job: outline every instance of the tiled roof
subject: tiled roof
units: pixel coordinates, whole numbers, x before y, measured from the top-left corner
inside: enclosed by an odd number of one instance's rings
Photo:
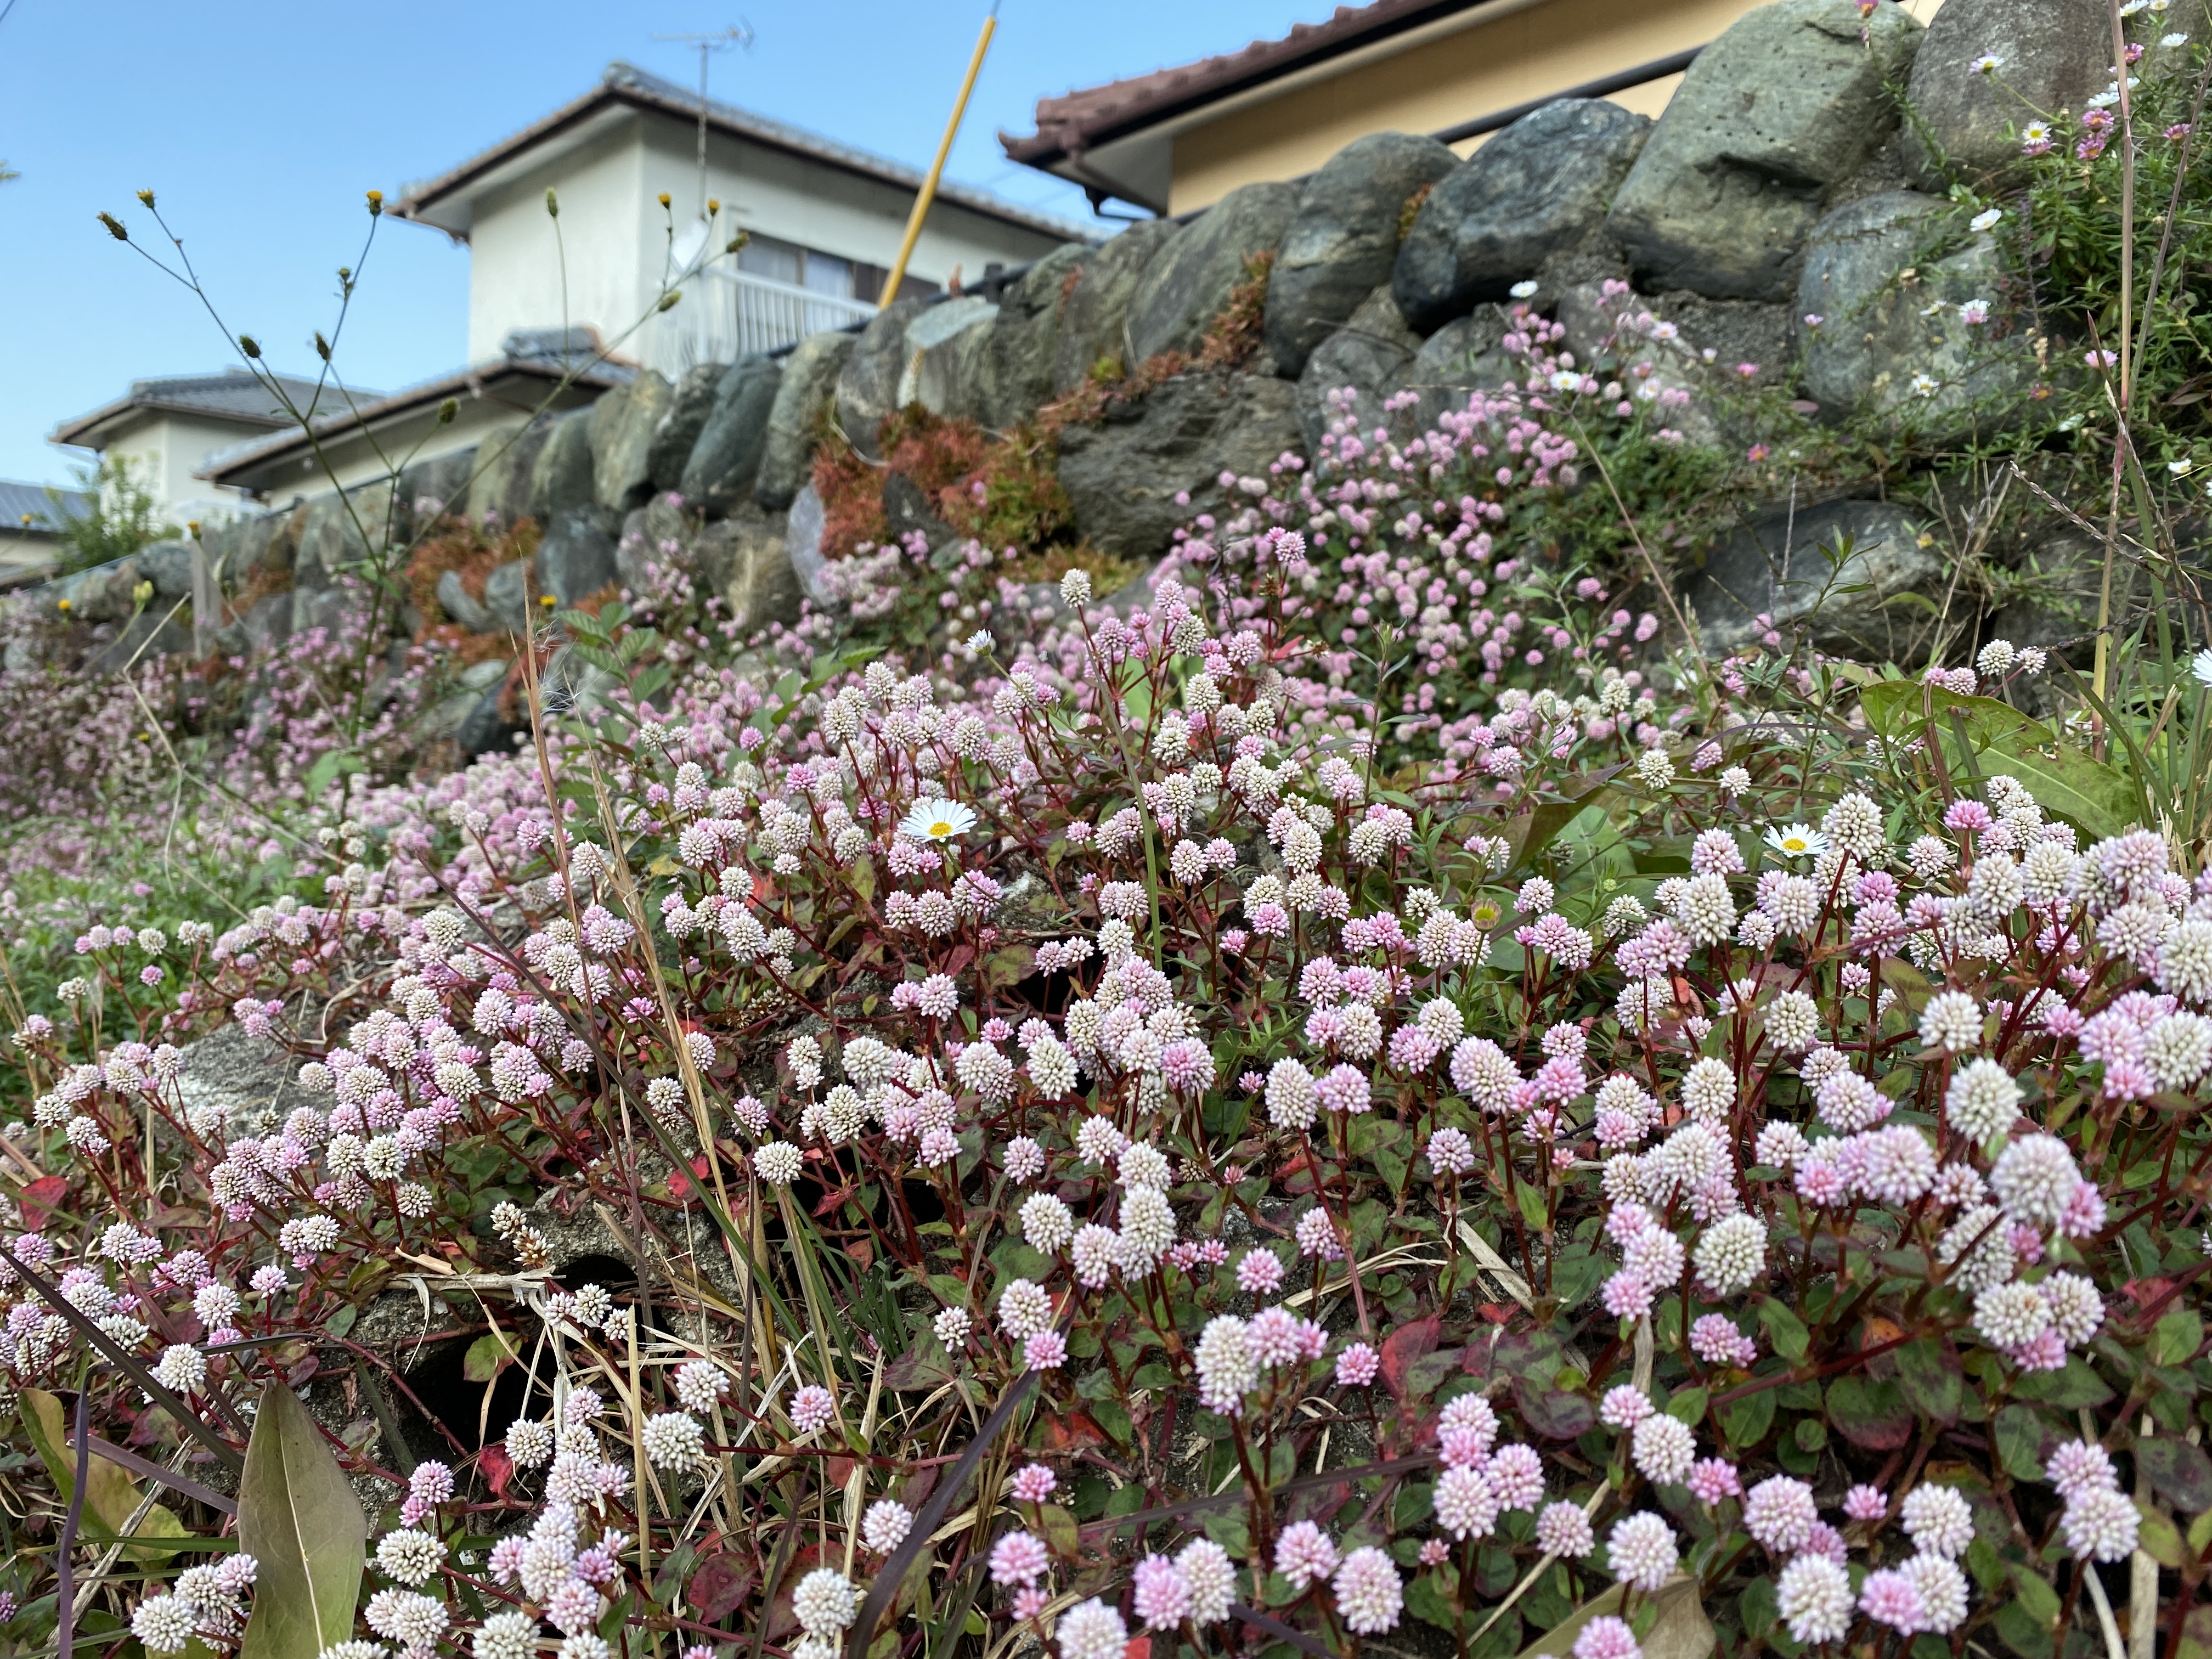
[[[409,186],[392,211],[403,219],[427,220],[429,210],[516,155],[558,136],[612,103],[655,109],[695,123],[702,112],[699,94],[618,59],[607,67],[597,88],[434,179]],[[705,106],[708,123],[717,130],[908,189],[919,189],[926,176],[921,169],[710,97]],[[1066,240],[1096,240],[1097,233],[1084,225],[1024,207],[969,186],[940,182],[938,198],[1013,225]]]
[[[1297,25],[1281,39],[1255,41],[1239,51],[1037,100],[1035,134],[1025,137],[1000,133],[1001,146],[1012,159],[1040,167],[1139,128],[1347,52],[1487,3],[1491,0],[1377,0],[1364,7],[1340,6],[1326,22]]]
[[[127,396],[62,425],[52,434],[52,441],[79,446],[95,442],[100,428],[124,414],[140,410],[195,414],[244,424],[273,428],[294,423],[280,400],[261,380],[241,368],[231,368],[220,374],[150,378],[134,381]],[[295,404],[303,409],[315,405],[318,392],[315,380],[292,375],[272,375]],[[324,386],[320,392],[320,408],[328,409],[337,396],[334,387]],[[383,394],[356,388],[353,396],[371,400]]]
[[[25,529],[52,533],[59,530],[56,502],[47,494],[47,486],[0,479],[0,535]],[[84,492],[64,489],[56,492],[60,497],[58,516],[72,520],[81,517],[90,509],[92,497]]]

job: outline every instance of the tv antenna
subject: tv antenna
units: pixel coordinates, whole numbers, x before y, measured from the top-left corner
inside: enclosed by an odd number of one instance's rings
[[[698,214],[702,223],[708,216],[707,153],[708,66],[710,54],[732,49],[749,50],[757,36],[750,24],[743,21],[716,32],[660,33],[650,37],[655,40],[681,43],[696,47],[699,53],[699,115],[697,131]]]

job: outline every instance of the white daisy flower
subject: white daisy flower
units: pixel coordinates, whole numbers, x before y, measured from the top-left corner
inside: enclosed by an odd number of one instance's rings
[[[963,834],[974,828],[977,819],[973,811],[963,804],[940,798],[924,798],[917,800],[900,826],[900,833],[917,840],[942,842]]]
[[[1783,827],[1770,827],[1765,836],[1765,843],[1785,858],[1816,856],[1826,849],[1827,837],[1802,823]]]

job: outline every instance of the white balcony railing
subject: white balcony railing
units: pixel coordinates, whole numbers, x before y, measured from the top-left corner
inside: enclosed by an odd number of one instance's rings
[[[654,319],[645,356],[648,364],[672,380],[696,364],[732,362],[740,356],[787,347],[812,334],[842,328],[874,315],[876,307],[864,301],[826,294],[745,271],[710,268],[690,280],[680,304]]]

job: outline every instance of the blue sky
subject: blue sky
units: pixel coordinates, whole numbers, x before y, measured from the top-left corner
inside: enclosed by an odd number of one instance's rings
[[[614,0],[486,3],[482,0],[179,3],[114,0],[17,0],[0,27],[0,156],[22,176],[0,186],[0,477],[62,482],[73,455],[43,441],[55,423],[121,395],[135,376],[212,370],[224,364],[222,340],[196,301],[106,235],[93,216],[105,210],[150,233],[134,192],[150,186],[234,328],[257,335],[277,367],[307,368],[311,331],[329,326],[338,265],[355,262],[364,227],[363,193],[432,176],[586,90],[616,57],[691,84],[696,55],[652,36],[750,22],[757,44],[714,62],[713,94],[921,166],[932,155],[988,0]],[[947,176],[1080,218],[1080,193],[1005,161],[994,136],[999,128],[1027,132],[1036,98],[1238,46],[1329,10],[1325,0],[1124,0],[1103,8],[1054,0],[1004,0],[998,32]],[[389,222],[378,234],[340,358],[356,384],[393,387],[459,366],[465,354],[466,252],[433,230]]]

